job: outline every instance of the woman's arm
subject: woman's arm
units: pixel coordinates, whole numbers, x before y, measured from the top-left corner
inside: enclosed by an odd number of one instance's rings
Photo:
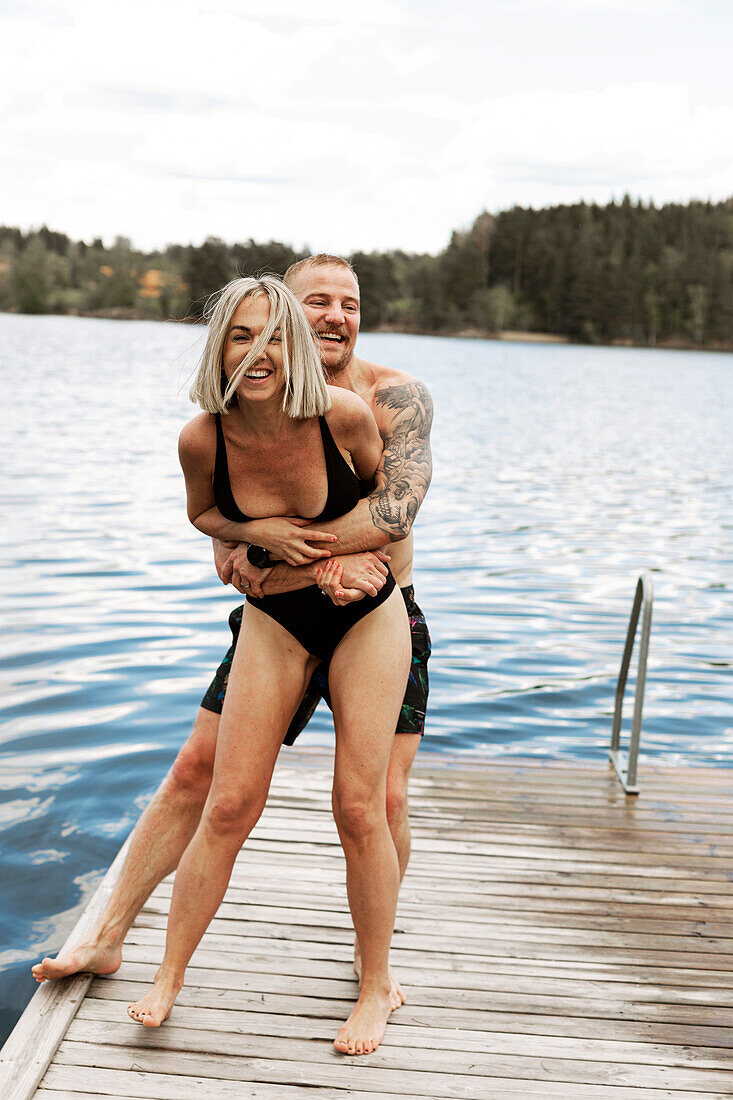
[[[187,513],[189,520],[197,529],[210,536],[225,541],[247,542],[246,524],[236,523],[226,519],[219,511],[215,502],[212,483],[216,451],[216,437],[213,417],[207,413],[202,413],[186,424],[179,437],[179,459],[184,475],[186,490]]]
[[[382,456],[383,444],[375,418],[369,407],[363,399],[351,391],[331,386],[332,405],[326,417],[330,429],[336,443],[350,454],[354,468],[361,479],[368,483],[372,482]]]
[[[234,522],[222,515],[215,503],[212,482],[216,451],[216,437],[213,416],[204,412],[186,424],[179,437],[179,458],[184,475],[187,499],[187,514],[190,521],[199,531],[221,541],[252,543],[264,546],[278,559],[282,559],[294,566],[300,566],[331,555],[329,550],[313,548],[306,539],[327,542],[336,542],[335,536],[320,529],[315,533],[306,520],[279,518]]]

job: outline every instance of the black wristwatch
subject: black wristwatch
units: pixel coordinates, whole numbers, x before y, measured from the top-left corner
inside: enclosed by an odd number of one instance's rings
[[[268,568],[274,564],[267,549],[261,546],[253,544],[248,544],[246,554],[248,561],[255,567],[261,569]]]

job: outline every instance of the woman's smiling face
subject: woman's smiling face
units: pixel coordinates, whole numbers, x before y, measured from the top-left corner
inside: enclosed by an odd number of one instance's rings
[[[260,294],[244,299],[233,314],[227,335],[222,364],[229,379],[249,353],[268,323],[270,315],[270,304],[266,295]],[[238,394],[246,398],[270,397],[282,391],[285,385],[280,329],[275,329],[266,348],[248,368],[237,389]]]

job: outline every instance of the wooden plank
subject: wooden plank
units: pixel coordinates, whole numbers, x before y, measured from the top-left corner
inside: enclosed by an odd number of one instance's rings
[[[457,1051],[481,1054],[502,1053],[541,1057],[551,1053],[557,1057],[605,1062],[624,1061],[635,1064],[672,1065],[727,1070],[733,1065],[733,1058],[727,1049],[638,1041],[601,1040],[584,1037],[529,1035],[523,1032],[491,1032],[467,1029],[439,1028],[427,1029],[400,1023],[400,1015],[392,1017],[384,1042],[385,1048],[414,1048],[423,1051]],[[183,1033],[188,1030],[213,1032],[251,1037],[318,1040],[325,1044],[331,1041],[340,1020],[213,1009],[176,1006],[174,1026]],[[89,1021],[88,1035],[102,1037],[102,1032],[94,1032],[93,1023],[104,1023],[118,1030],[125,1019],[121,1003],[87,999],[75,1018],[75,1032],[69,1031],[68,1038],[84,1039],[78,1027],[80,1021]],[[121,1033],[112,1029],[111,1042]],[[219,1037],[210,1040],[219,1050]]]
[[[180,1044],[172,1039],[170,1050],[159,1047],[126,1049],[122,1047],[65,1040],[58,1049],[57,1064],[78,1066],[103,1064],[106,1068],[137,1069],[149,1072],[174,1072],[226,1080],[353,1087],[421,1097],[439,1096],[485,1100],[495,1080],[541,1081],[544,1095],[567,1097],[569,1085],[580,1085],[584,1091],[580,1094],[587,1100],[594,1096],[594,1086],[612,1087],[614,1100],[646,1100],[663,1095],[674,1097],[687,1094],[724,1095],[731,1079],[727,1073],[643,1068],[644,1075],[659,1081],[656,1085],[629,1085],[641,1075],[635,1067],[613,1066],[603,1072],[599,1064],[584,1063],[580,1065],[548,1059],[515,1059],[509,1056],[486,1058],[486,1065],[496,1066],[497,1072],[478,1074],[456,1071],[452,1057],[444,1072],[424,1071],[418,1068],[396,1071],[382,1065],[386,1057],[381,1047],[367,1059],[347,1059],[330,1050],[328,1062],[319,1063],[254,1056],[237,1056],[180,1049]],[[677,1089],[666,1084],[665,1079],[675,1075],[691,1083]],[[595,1079],[589,1079],[588,1067],[592,1065]]]
[[[708,1003],[673,1003],[614,997],[610,994],[596,998],[577,999],[573,995],[526,993],[510,991],[492,993],[490,1000],[493,1008],[511,1012],[526,1013],[537,1012],[565,1017],[623,1019],[653,1022],[686,1023],[695,1026],[733,1027],[733,1006],[721,1007]],[[356,981],[345,966],[344,978],[301,977],[271,973],[260,974],[255,971],[237,972],[237,988],[264,996],[276,994],[329,999],[342,999],[348,1004],[355,1002],[357,993]],[[445,988],[420,985],[410,989],[410,1006],[440,1008],[444,1013],[459,1010],[483,1011],[488,999],[484,991],[462,988],[457,985],[447,993]],[[202,987],[212,990],[227,990],[232,982],[231,970],[206,968],[192,965],[187,972],[189,988]],[[122,980],[152,983],[158,961],[149,963],[124,963],[118,972]]]
[[[639,876],[662,877],[677,881],[683,868],[687,870],[687,877],[721,883],[729,882],[730,861],[722,857],[708,856],[703,864],[696,856],[682,856],[664,861],[658,860],[651,854],[630,852],[621,859],[603,852],[577,853],[571,849],[522,847],[511,851],[499,845],[478,844],[461,848],[458,854],[450,845],[438,851],[418,840],[413,849],[413,858],[418,866],[429,868],[441,858],[449,859],[451,871],[472,872],[480,878],[485,859],[490,858],[493,869],[535,869],[538,862],[547,873],[564,873],[589,872],[608,876],[633,874]],[[343,863],[343,854],[337,844],[250,837],[244,851],[267,851],[275,855],[293,853],[296,842],[298,856],[318,856]]]
[[[713,905],[691,897],[679,900],[658,898],[653,903],[647,898],[624,897],[617,891],[599,891],[600,896],[590,900],[581,892],[570,890],[559,892],[551,888],[531,886],[504,893],[489,889],[475,892],[451,890],[458,914],[470,914],[475,910],[506,913],[507,917],[528,912],[595,914],[601,911],[605,916],[643,918],[678,924],[704,921],[709,929],[718,923],[733,930],[733,906]],[[246,904],[250,901],[286,909],[299,907],[301,897],[306,897],[312,908],[341,910],[346,903],[343,884],[323,878],[319,881],[304,873],[300,879],[288,875],[289,889],[274,876],[267,889],[252,886],[240,877],[233,878],[227,893],[232,902]],[[399,907],[401,912],[425,911],[426,907],[445,900],[446,891],[433,886],[417,887],[408,880],[401,887]],[[157,897],[170,896],[172,884],[165,883],[166,888],[156,891]],[[602,907],[598,905],[598,899],[606,902]]]
[[[681,987],[730,989],[733,984],[733,973],[678,967],[613,964],[604,959],[581,960],[574,958],[564,960],[544,959],[526,947],[523,953],[514,957],[506,955],[492,955],[489,948],[481,955],[453,956],[450,951],[418,953],[398,946],[392,947],[391,958],[402,974],[405,968],[415,968],[422,974],[429,960],[430,967],[455,974],[458,982],[461,974],[471,974],[477,971],[498,974],[538,976],[545,975],[571,979],[582,978],[609,983],[625,982],[649,985],[671,985]],[[351,954],[347,951],[335,952],[331,942],[297,941],[259,937],[233,937],[215,930],[208,931],[205,945],[230,947],[233,942],[242,956],[306,959],[316,964],[319,960],[332,960],[349,969]]]
[[[523,975],[514,971],[496,974],[488,967],[455,970],[434,968],[433,957],[427,956],[421,965],[417,958],[411,965],[392,963],[407,991],[420,986],[451,991],[457,988],[488,992],[536,993],[594,999],[609,994],[609,980],[587,978],[580,974],[556,976],[543,975],[537,972]],[[194,954],[191,965],[202,968],[231,969],[252,974],[308,977],[316,973],[323,979],[351,980],[347,965],[327,959],[315,960],[293,953],[254,954],[241,948],[224,950],[206,941]],[[703,987],[656,984],[648,980],[636,982],[624,981],[620,974],[610,987],[610,995],[615,998],[689,1005],[694,1004],[727,1007],[731,1005],[731,987]],[[128,953],[128,962],[148,962],[155,966],[162,953],[147,951],[143,945],[136,953]]]
[[[699,936],[733,939],[733,912],[716,921],[707,910],[698,906],[691,915],[683,915],[680,907],[669,907],[670,919],[663,913],[651,915],[640,913],[641,907],[632,907],[628,916],[617,910],[610,912],[604,907],[603,915],[598,915],[598,905],[587,905],[585,910],[566,905],[556,914],[546,901],[533,905],[500,906],[501,912],[491,912],[495,907],[473,897],[471,905],[464,905],[453,895],[455,906],[439,905],[434,899],[446,899],[443,892],[433,892],[432,898],[423,893],[418,902],[411,902],[408,890],[401,892],[399,907],[400,919],[420,920],[429,904],[431,920],[451,921],[459,935],[464,926],[469,926],[477,921],[490,932],[493,925],[525,925],[536,920],[535,913],[540,911],[543,925],[592,930],[647,932],[680,936]],[[285,917],[297,910],[314,914],[326,913],[350,923],[344,888],[333,890],[330,895],[308,893],[305,885],[302,892],[261,891],[230,884],[227,894],[228,903],[246,908],[248,920],[258,916],[268,920],[273,912]],[[165,899],[169,905],[173,885],[165,884],[156,891],[156,899]]]
[[[313,1100],[314,1091],[312,1087],[284,1083],[271,1084],[249,1080],[245,1086],[239,1081],[186,1076],[154,1072],[130,1071],[60,1065],[51,1065],[37,1094],[40,1100],[97,1100],[101,1096],[111,1097],[118,1096],[130,1100],[190,1100],[194,1097],[215,1100],[280,1100]],[[318,1087],[318,1100],[386,1100],[394,1100],[394,1093],[390,1093],[323,1087]]]
[[[505,1036],[495,1039],[496,1050],[445,1051],[398,1041],[388,1025],[389,1041],[384,1041],[375,1058],[369,1058],[369,1069],[397,1070],[401,1074],[412,1072],[442,1074],[449,1070],[452,1076],[478,1077],[483,1076],[532,1077],[545,1080],[626,1084],[637,1087],[667,1087],[673,1069],[676,1087],[719,1092],[730,1083],[731,1058],[720,1068],[678,1062],[672,1054],[666,1063],[640,1062],[627,1059],[621,1067],[617,1058],[589,1058],[590,1045],[569,1058],[560,1056],[555,1039],[535,1038],[536,1054],[526,1049],[513,1050]],[[293,1063],[310,1068],[334,1066],[332,1035],[302,1037],[273,1034],[262,1036],[234,1032],[185,1028],[172,1023],[153,1038],[144,1037],[146,1050],[174,1052],[253,1059],[276,1060],[284,1064],[283,1078]],[[126,1049],[138,1046],[136,1033],[129,1022],[86,1021],[75,1018],[70,1027],[64,1044],[85,1044],[96,1048],[102,1045]]]
[[[586,962],[611,961],[619,965],[638,965],[641,960],[648,966],[696,968],[727,972],[733,971],[733,955],[704,951],[663,950],[646,946],[642,943],[628,947],[598,943],[574,943],[569,932],[564,943],[560,936],[533,936],[538,942],[534,944],[521,937],[492,935],[493,951],[499,950],[508,958],[535,958],[559,962],[578,960]],[[319,925],[278,924],[274,927],[266,922],[249,922],[227,912],[215,918],[210,927],[215,931],[246,936],[331,945],[332,953],[340,944],[344,959],[353,943],[353,933],[346,929],[329,927],[326,923]],[[395,948],[420,952],[451,949],[456,955],[480,955],[486,948],[486,938],[463,938],[459,941],[434,933],[426,927],[425,933],[419,935],[402,932],[398,921],[393,942]],[[689,946],[698,946],[692,938]],[[161,911],[157,919],[165,916]]]
[[[721,938],[606,932],[569,927],[543,928],[540,922],[511,925],[473,923],[451,927],[450,922],[413,920],[398,914],[395,935],[400,937],[400,945],[431,950],[454,942],[456,953],[479,953],[488,936],[495,943],[522,944],[530,940],[558,958],[567,957],[567,950],[583,953],[603,950],[619,961],[639,961],[633,953],[643,950],[648,960],[693,966],[702,964],[733,971],[733,941]],[[353,935],[347,919],[339,919],[339,914],[315,913],[306,910],[283,913],[271,909],[271,915],[261,920],[250,919],[239,906],[224,901],[219,910],[216,920],[229,922],[230,930],[260,936],[274,934],[294,939],[302,936],[341,943],[353,942]],[[152,899],[144,911],[165,915],[167,906]],[[455,940],[457,927],[461,939]],[[695,954],[685,950],[693,947]]]
[[[55,1052],[88,989],[93,976],[84,974],[74,976],[61,982],[44,982],[37,990],[0,1052],[0,1097],[24,1100],[33,1095]],[[72,946],[92,927],[104,909],[125,858],[129,841],[121,849],[65,942],[64,947]]]
[[[398,913],[391,960],[408,990],[409,1002],[394,1015],[380,1050],[367,1059],[343,1059],[332,1050],[330,1040],[358,992],[350,964],[353,935],[344,892],[344,862],[330,810],[332,754],[295,750],[278,765],[269,806],[234,868],[230,890],[194,957],[170,1021],[152,1033],[129,1022],[124,1007],[144,991],[160,961],[173,876],[155,891],[127,940],[119,974],[93,982],[37,1095],[161,1097],[296,1096],[419,1096],[427,1098],[530,1096],[579,1100],[674,1100],[733,1095],[733,877],[733,775],[644,766],[642,798],[628,799],[606,765],[512,759],[418,760],[411,787],[413,854]]]
[[[124,1097],[130,1100],[191,1100],[192,1096],[219,1100],[241,1100],[245,1096],[250,1100],[299,1100],[313,1097],[317,1090],[286,1083],[270,1084],[248,1081],[244,1093],[242,1082],[157,1072],[127,1071],[55,1065],[49,1068],[47,1080],[68,1090],[55,1093],[44,1088],[38,1095],[49,1100],[85,1100],[93,1096]],[[503,1079],[483,1079],[481,1098],[526,1097],[575,1100],[700,1100],[700,1094],[675,1090],[623,1090],[619,1092],[604,1086],[577,1087],[569,1084],[559,1089],[552,1083],[543,1083],[538,1087],[535,1082]],[[317,1089],[318,1100],[394,1100],[394,1096],[405,1096],[398,1088],[390,1092],[354,1090],[350,1087],[336,1089],[321,1085]],[[75,1085],[101,1088],[104,1092],[80,1093],[73,1091]],[[432,1091],[429,1100],[452,1100],[448,1096]],[[718,1095],[707,1093],[704,1100],[724,1100],[728,1093]],[[422,1093],[422,1100],[428,1100],[428,1093]]]
[[[512,1032],[520,1029],[529,1034],[570,1036],[611,1040],[655,1042],[730,1049],[733,1044],[733,1028],[712,1024],[697,1025],[651,1021],[554,1015],[537,1012],[499,1011],[491,1007],[472,1009],[450,1006],[450,1021],[455,1028],[492,1032]],[[182,1006],[237,1010],[294,1017],[298,1019],[338,1021],[344,1017],[354,999],[341,999],[201,986],[193,984],[184,987],[177,1000],[174,1013]],[[148,989],[149,983],[120,979],[100,979],[91,986],[88,998],[118,1001],[120,1014],[124,1015],[127,1003],[140,997]],[[445,1025],[447,1016],[445,1006],[419,1006],[408,1000],[393,1017],[390,1028],[411,1025],[432,1031]]]

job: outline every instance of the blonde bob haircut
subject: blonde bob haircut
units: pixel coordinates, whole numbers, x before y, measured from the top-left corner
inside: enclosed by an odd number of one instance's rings
[[[236,390],[244,375],[257,361],[266,349],[275,330],[279,329],[285,380],[283,409],[291,418],[300,419],[323,415],[330,407],[331,403],[319,356],[309,324],[297,299],[278,277],[266,275],[259,278],[241,277],[230,282],[207,302],[205,313],[208,329],[205,345],[189,394],[190,398],[207,412],[225,414],[236,399]],[[223,367],[224,350],[234,314],[243,301],[263,294],[270,302],[270,315],[265,328],[227,382]]]

